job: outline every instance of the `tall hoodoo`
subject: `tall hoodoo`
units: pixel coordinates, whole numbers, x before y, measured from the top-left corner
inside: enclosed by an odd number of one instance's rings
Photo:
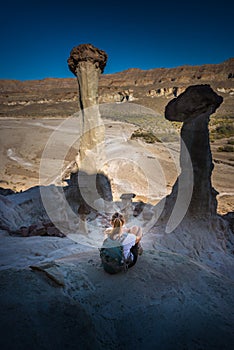
[[[77,77],[79,92],[79,100],[81,115],[81,134],[78,154],[76,158],[76,163],[79,170],[71,175],[71,184],[76,189],[75,194],[82,204],[82,198],[91,207],[93,202],[101,196],[104,200],[112,201],[112,195],[109,179],[103,174],[101,170],[105,161],[105,152],[104,148],[105,134],[105,128],[101,119],[98,103],[98,86],[100,73],[103,73],[107,60],[107,56],[106,52],[95,47],[91,44],[82,44],[71,49],[70,56],[67,61],[70,71]]]
[[[217,204],[216,197],[217,193],[212,186],[211,180],[211,176],[214,165],[213,165],[210,145],[208,125],[210,116],[221,105],[223,98],[215,93],[209,85],[195,85],[189,87],[180,95],[168,103],[165,110],[165,118],[171,121],[178,121],[183,122],[181,133],[181,153],[180,158],[181,174],[186,171],[189,161],[191,161],[193,170],[193,189],[191,201],[188,210],[188,214],[199,216],[203,216],[216,214]],[[191,159],[188,160],[184,147],[186,147]]]
[[[82,166],[82,162],[86,157],[89,150],[95,153],[94,162],[97,166],[98,161],[103,157],[103,151],[101,145],[104,140],[104,128],[101,122],[98,104],[98,83],[100,74],[103,73],[107,60],[107,55],[104,51],[97,48],[90,44],[82,44],[71,49],[70,56],[67,61],[69,68],[73,74],[77,77],[79,89],[79,97],[80,109],[83,115],[82,122],[82,136],[80,142],[80,146],[77,161],[78,168],[87,171],[87,164]],[[94,166],[92,161],[89,161],[90,167]],[[89,169],[91,173],[93,169]]]

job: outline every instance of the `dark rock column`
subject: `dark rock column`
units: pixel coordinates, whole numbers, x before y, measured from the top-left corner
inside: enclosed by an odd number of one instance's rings
[[[214,92],[209,85],[195,85],[189,87],[178,97],[169,102],[165,110],[165,118],[171,121],[178,121],[183,122],[181,133],[181,152],[180,157],[181,173],[180,177],[183,177],[183,173],[187,171],[188,166],[192,164],[193,172],[193,188],[191,200],[187,214],[189,215],[204,216],[216,214],[217,204],[216,197],[217,193],[212,186],[211,180],[211,176],[213,168],[212,156],[210,148],[209,133],[208,126],[210,115],[219,107],[223,100],[223,98]],[[173,188],[173,192],[177,192],[178,180]],[[186,192],[186,185],[184,189]]]

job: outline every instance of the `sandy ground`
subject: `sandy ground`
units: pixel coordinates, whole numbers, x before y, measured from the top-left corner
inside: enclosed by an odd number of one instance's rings
[[[13,119],[7,120],[2,118],[0,130],[0,186],[18,191],[24,190],[43,182],[43,176],[39,175],[41,158],[45,156],[45,148],[48,153],[48,141],[54,141],[50,145],[50,158],[48,162],[48,177],[50,182],[60,177],[61,163],[64,170],[74,158],[79,144],[79,139],[77,135],[77,130],[61,119]],[[172,186],[179,172],[179,143],[165,143],[147,144],[139,140],[130,140],[131,133],[137,128],[133,125],[114,121],[105,121],[106,139],[105,143],[107,164],[106,169],[111,180],[114,199],[118,200],[121,194],[125,192],[133,192],[137,194],[136,200],[142,200],[153,204],[170,192]],[[233,183],[234,167],[234,157],[231,153],[217,152],[218,147],[222,144],[222,140],[211,144],[215,166],[212,177],[214,187],[219,192],[218,201],[218,209],[220,213],[225,213],[233,210],[234,204],[234,187]]]

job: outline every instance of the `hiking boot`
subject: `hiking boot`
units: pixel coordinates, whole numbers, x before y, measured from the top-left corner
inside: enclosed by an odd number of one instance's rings
[[[143,249],[140,243],[138,243],[138,255],[142,255],[143,253]]]

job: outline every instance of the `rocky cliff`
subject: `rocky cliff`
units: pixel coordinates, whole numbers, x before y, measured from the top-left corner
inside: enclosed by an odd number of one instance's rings
[[[212,88],[224,98],[224,102],[215,115],[224,116],[234,116],[234,58],[231,58],[219,64],[209,64],[198,66],[184,66],[173,68],[158,68],[147,70],[143,70],[135,68],[113,74],[105,74],[100,77],[99,90],[99,103],[116,102],[133,102],[151,108],[160,114],[164,114],[164,109],[169,100],[176,97],[190,85],[205,84],[210,84]],[[1,93],[0,102],[0,117],[65,117],[70,115],[78,110],[78,103],[77,82],[75,78],[64,78],[62,79],[48,78],[41,80],[24,81],[10,80],[0,80],[0,89]]]

